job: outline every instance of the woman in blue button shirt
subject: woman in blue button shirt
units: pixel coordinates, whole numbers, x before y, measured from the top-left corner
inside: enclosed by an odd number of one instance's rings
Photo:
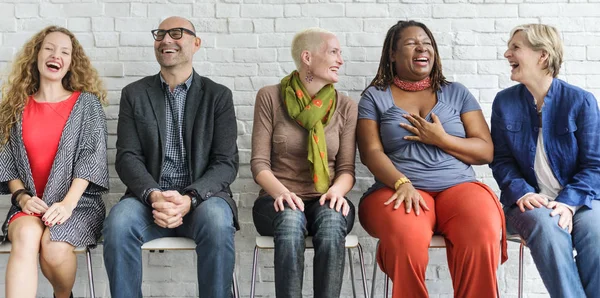
[[[491,132],[494,145],[494,162],[490,165],[501,190],[501,198],[508,222],[526,241],[544,284],[552,297],[598,297],[600,290],[600,206],[599,198],[600,184],[600,115],[597,102],[592,94],[557,78],[563,57],[562,43],[555,27],[539,24],[517,26],[511,32],[507,50],[504,55],[511,67],[511,80],[521,83],[498,93],[493,103]],[[573,262],[572,247],[578,252]]]

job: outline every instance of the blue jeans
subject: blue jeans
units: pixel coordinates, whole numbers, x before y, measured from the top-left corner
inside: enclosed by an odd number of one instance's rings
[[[305,211],[293,210],[286,204],[284,211],[276,212],[273,205],[274,199],[270,197],[263,197],[256,200],[253,207],[253,220],[259,234],[265,236],[274,236],[275,254],[274,258],[276,297],[281,298],[302,298],[302,289],[304,266],[305,236],[312,235],[315,252],[313,282],[315,298],[332,298],[340,296],[344,268],[345,248],[345,237],[351,230],[354,224],[355,208],[349,200],[350,210],[349,214],[345,217],[334,209],[329,208],[328,203],[321,206],[317,200],[311,201],[305,201]]]
[[[600,201],[593,199],[592,204],[593,209],[583,207],[576,212],[573,219],[573,229],[571,234],[558,226],[559,215],[553,217],[549,215],[552,210],[544,207],[526,211],[522,213],[516,205],[505,208],[506,216],[509,225],[508,229],[514,228],[526,242],[542,279],[551,297],[570,298],[586,297],[591,298],[600,296]],[[577,255],[574,262],[573,257],[573,248],[575,248]]]
[[[235,258],[233,213],[226,201],[217,197],[211,197],[202,203],[195,209],[184,217],[182,226],[172,229],[162,228],[155,224],[152,214],[152,209],[135,198],[124,198],[113,207],[104,223],[104,260],[109,280],[112,298],[142,298],[142,255],[141,246],[145,243],[157,238],[180,236],[193,239],[196,243],[198,288],[203,297],[212,297],[216,298],[231,297],[231,289]]]

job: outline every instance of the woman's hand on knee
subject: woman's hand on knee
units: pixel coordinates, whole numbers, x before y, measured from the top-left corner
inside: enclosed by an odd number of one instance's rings
[[[21,199],[20,197],[19,203],[23,212],[30,215],[37,214],[43,214],[47,212],[48,208],[47,204],[42,200],[39,197],[35,196],[32,197],[26,194],[24,194]]]
[[[397,210],[404,201],[406,213],[410,213],[413,208],[416,215],[419,215],[421,209],[428,211],[430,210],[425,201],[417,190],[413,187],[411,183],[405,183],[400,185],[394,194],[383,205],[388,205],[395,201],[393,208]]]
[[[329,200],[329,208],[334,209],[338,212],[342,211],[342,215],[347,216],[349,212],[350,207],[346,199],[343,195],[338,193],[332,186],[328,191],[328,192],[322,195],[319,200],[319,203],[321,206],[324,205],[327,200]]]
[[[535,193],[529,193],[524,196],[517,201],[517,205],[521,211],[521,212],[525,212],[525,208],[532,210],[536,208],[539,208],[543,206],[547,206],[549,201],[547,198],[539,194]]]
[[[560,216],[558,224],[562,229],[567,229],[570,234],[572,232],[573,218],[573,211],[566,205],[560,202],[552,201],[547,204],[547,208],[553,209],[549,216],[554,216],[558,215]]]
[[[46,226],[50,227],[56,224],[60,224],[59,225],[63,223],[70,218],[75,207],[63,202],[56,202],[49,207],[42,218]]]
[[[304,211],[304,204],[301,198],[298,197],[295,193],[287,191],[285,191],[278,195],[275,199],[274,204],[273,204],[276,212],[279,212],[284,210],[284,202],[286,202],[291,209],[294,210],[300,209],[300,211]]]

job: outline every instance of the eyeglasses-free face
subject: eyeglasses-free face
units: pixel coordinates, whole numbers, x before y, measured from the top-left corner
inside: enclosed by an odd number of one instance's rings
[[[196,37],[196,33],[188,29],[180,27],[176,27],[178,28],[173,28],[165,30],[166,29],[156,29],[151,31],[152,34],[155,41],[162,41],[165,37],[167,33],[168,33],[171,38],[175,40],[178,40],[182,38],[184,32]]]

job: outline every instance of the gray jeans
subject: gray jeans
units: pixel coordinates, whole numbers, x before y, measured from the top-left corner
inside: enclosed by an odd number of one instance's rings
[[[282,212],[276,212],[273,205],[274,199],[270,197],[263,197],[256,200],[253,207],[253,220],[258,233],[264,236],[273,236],[275,245],[274,265],[275,269],[276,298],[302,298],[302,289],[304,265],[305,236],[312,236],[315,251],[313,280],[314,292],[314,298],[332,298],[340,296],[344,268],[345,252],[345,238],[354,225],[355,209],[349,199],[350,213],[345,217],[334,209],[329,208],[327,203],[321,206],[317,200],[311,201],[305,201],[305,211],[292,210],[287,204]]]

